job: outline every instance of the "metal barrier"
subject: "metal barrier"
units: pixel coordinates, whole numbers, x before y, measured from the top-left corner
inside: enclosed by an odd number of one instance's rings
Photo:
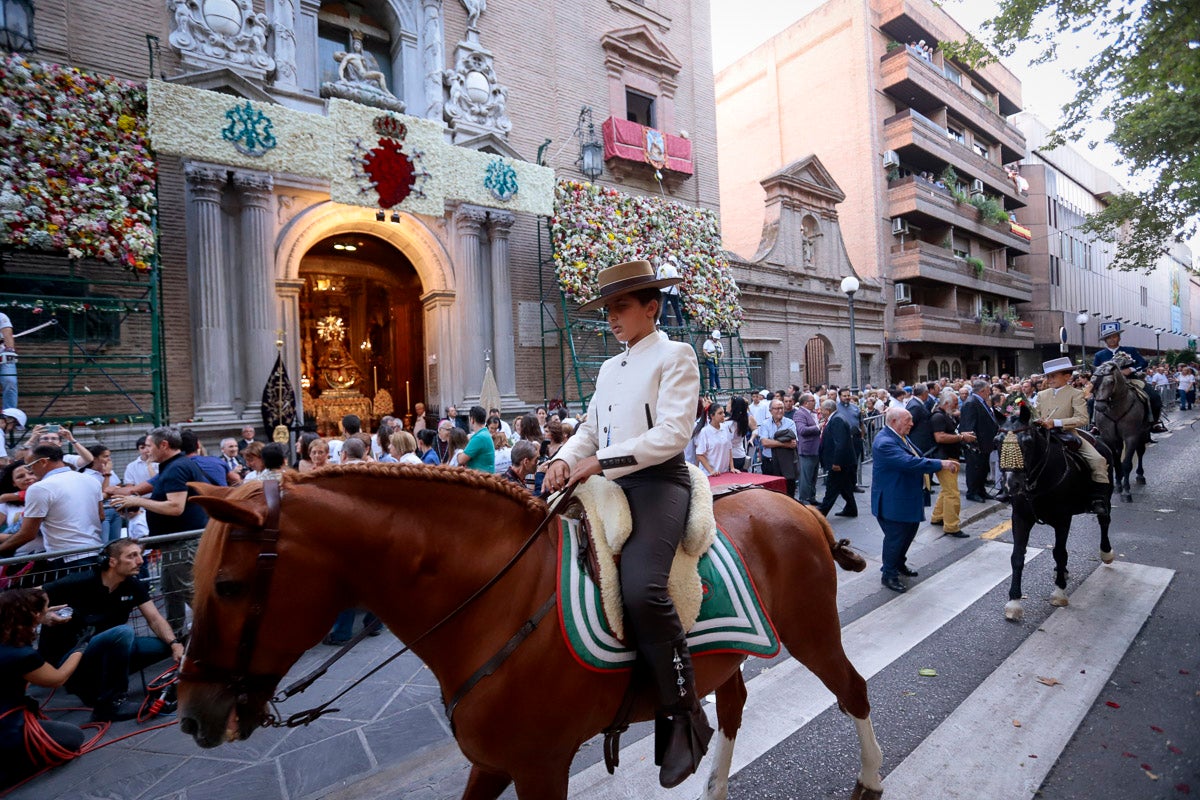
[[[1167,384],[1155,387],[1159,392],[1162,399],[1162,405],[1164,410],[1173,409],[1178,407],[1178,381],[1170,380]]]
[[[177,632],[185,631],[187,622],[186,603],[190,600],[191,584],[191,568],[202,529],[136,539],[143,548],[145,562],[140,577],[148,582],[151,599],[159,610]],[[40,586],[71,574],[90,569],[96,565],[102,546],[98,546],[10,557],[0,559],[0,588]],[[139,636],[153,636],[141,614],[133,614],[130,621]]]

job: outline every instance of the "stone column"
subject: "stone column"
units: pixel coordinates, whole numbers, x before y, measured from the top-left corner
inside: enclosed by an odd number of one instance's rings
[[[236,268],[239,316],[235,350],[240,364],[239,391],[235,392],[235,411],[251,410],[251,416],[256,416],[265,384],[273,366],[276,355],[274,344],[278,327],[275,313],[273,252],[273,182],[269,174],[237,171],[232,177],[241,203],[240,223],[241,231]],[[237,407],[239,396],[243,401],[242,409]]]
[[[297,419],[303,419],[302,388],[300,383],[303,373],[303,366],[301,358],[301,347],[302,337],[299,302],[300,293],[304,285],[304,280],[276,280],[275,285],[275,293],[277,300],[277,315],[279,326],[284,332],[283,358],[296,395],[297,411]]]
[[[511,410],[517,405],[515,366],[515,343],[517,332],[514,327],[513,302],[509,256],[509,237],[516,218],[511,212],[489,211],[489,229],[492,281],[493,334],[492,348],[494,372],[506,412]]]
[[[426,403],[427,408],[442,411],[449,405],[458,403],[464,395],[457,373],[453,346],[455,342],[455,293],[447,290],[435,290],[420,296],[425,312],[425,361],[426,397],[413,399],[414,403],[420,400]]]
[[[229,300],[224,265],[224,229],[221,204],[228,171],[218,168],[188,164],[184,167],[187,187],[188,280],[193,330],[193,357],[195,416],[204,418],[232,416],[233,383],[231,364]]]
[[[481,253],[480,235],[488,213],[482,208],[460,204],[453,213],[456,253],[456,272],[458,295],[456,306],[460,336],[455,350],[457,355],[454,365],[441,364],[443,376],[447,366],[456,366],[464,393],[453,402],[476,403],[480,396],[485,365],[484,350],[491,346],[491,337],[485,335],[484,324],[491,307],[485,297]],[[442,348],[444,354],[447,349],[443,343]]]
[[[299,91],[299,76],[296,57],[297,53],[296,25],[297,15],[296,0],[275,0],[275,6],[271,25],[273,45],[272,52],[276,67],[275,72],[274,85],[278,88],[290,91]]]
[[[422,0],[423,15],[421,39],[421,61],[424,72],[425,118],[443,123],[443,71],[445,67],[443,23],[441,13],[443,0]],[[413,114],[419,113],[416,103],[408,103]]]

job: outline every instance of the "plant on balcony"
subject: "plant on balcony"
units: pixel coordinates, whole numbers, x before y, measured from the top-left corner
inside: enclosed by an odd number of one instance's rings
[[[893,165],[889,169],[887,173],[887,178],[889,182],[895,181],[899,179],[901,175],[899,167]]]
[[[904,47],[904,46],[901,42],[894,40],[890,40],[886,46],[886,52],[889,53],[893,52]]]
[[[969,256],[966,260],[967,265],[971,267],[977,279],[978,278],[982,277],[985,270],[985,264],[983,260],[974,256]]]
[[[948,250],[952,250],[953,244],[953,240],[951,234],[947,233],[945,237],[939,243],[941,247]]]
[[[940,181],[949,189],[953,190],[959,184],[959,178],[952,166],[947,165],[939,175]]]
[[[980,211],[981,216],[984,221],[996,225],[1007,224],[1009,220],[1008,214],[999,200],[987,195],[979,194],[969,198],[968,202]]]

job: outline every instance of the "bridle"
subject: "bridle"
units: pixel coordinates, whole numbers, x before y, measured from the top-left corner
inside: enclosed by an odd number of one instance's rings
[[[229,540],[260,543],[251,586],[251,605],[236,649],[235,666],[231,669],[208,664],[186,655],[179,674],[182,679],[211,682],[223,682],[235,696],[237,705],[248,706],[251,692],[258,687],[270,691],[283,680],[283,675],[271,673],[252,673],[250,669],[276,565],[281,497],[279,480],[262,481],[267,514],[262,526],[256,529],[232,528],[229,533]],[[260,727],[296,727],[309,724],[324,714],[337,711],[331,704],[446,625],[503,578],[530,548],[556,514],[570,499],[577,484],[573,483],[561,491],[547,510],[546,515],[517,551],[495,575],[435,624],[321,705],[282,718],[275,705],[307,689],[337,660],[371,631],[365,629],[340,651],[303,678],[269,699],[270,710],[264,710],[258,721]],[[494,672],[532,631],[553,606],[557,594],[553,594],[518,630],[502,649],[470,677],[447,705],[446,712],[453,728],[453,711],[462,697],[484,677]]]
[[[258,542],[260,548],[255,561],[255,570],[251,583],[250,606],[235,653],[235,666],[230,669],[206,663],[186,655],[179,674],[182,679],[213,682],[224,682],[233,693],[240,705],[247,705],[251,691],[257,688],[265,688],[269,691],[283,679],[283,675],[266,673],[252,673],[250,669],[258,634],[261,627],[276,565],[281,497],[279,480],[262,481],[263,493],[267,507],[266,519],[261,527],[255,529],[233,528],[229,531],[229,541]]]

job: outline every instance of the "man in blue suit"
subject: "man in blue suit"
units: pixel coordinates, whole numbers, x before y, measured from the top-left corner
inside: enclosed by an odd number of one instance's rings
[[[1093,368],[1109,361],[1118,353],[1125,353],[1132,361],[1131,367],[1127,367],[1124,371],[1131,384],[1139,390],[1149,404],[1153,432],[1165,432],[1166,428],[1161,423],[1162,398],[1157,390],[1147,387],[1141,376],[1149,364],[1136,347],[1121,346],[1122,324],[1118,321],[1100,323],[1100,336],[1106,346],[1095,354]]]
[[[924,517],[924,492],[926,477],[942,470],[958,471],[957,461],[923,458],[907,437],[914,424],[910,412],[901,408],[891,408],[886,411],[885,426],[875,437],[872,448],[873,456],[871,494],[871,510],[884,533],[882,575],[882,586],[902,594],[906,589],[899,576],[915,577],[918,573],[906,566],[906,554]]]

